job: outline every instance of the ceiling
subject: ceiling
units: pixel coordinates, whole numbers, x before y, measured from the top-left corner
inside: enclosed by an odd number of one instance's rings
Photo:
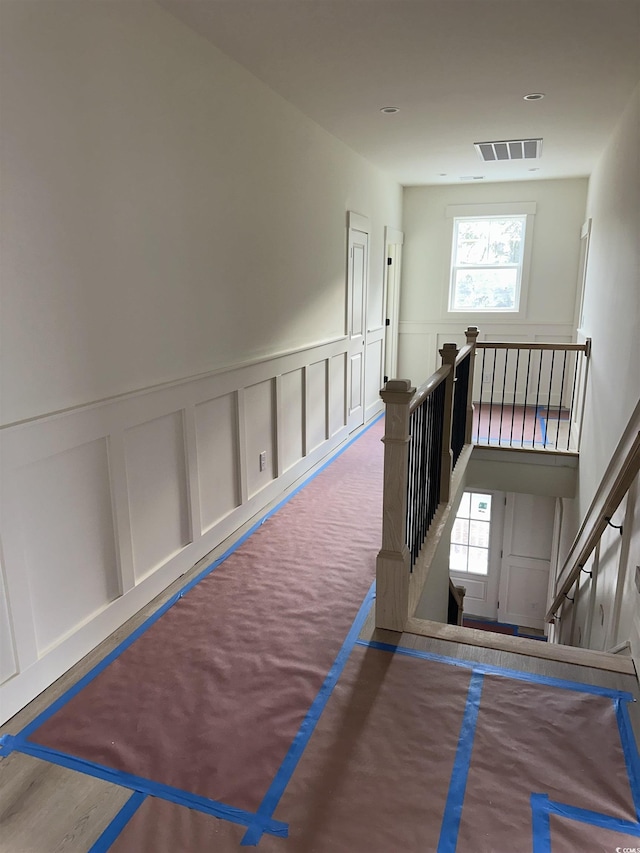
[[[486,182],[588,176],[640,78],[640,0],[157,0],[160,4],[338,138],[405,185],[449,184],[480,176]],[[543,137],[542,157],[538,160],[483,163],[473,146],[474,142]],[[528,93],[545,93],[545,99],[529,103],[522,99]],[[379,112],[388,105],[400,108],[393,116]]]

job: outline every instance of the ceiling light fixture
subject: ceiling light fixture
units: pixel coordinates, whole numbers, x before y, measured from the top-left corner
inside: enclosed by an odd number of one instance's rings
[[[526,101],[537,101],[541,100],[546,96],[542,93],[531,93],[526,95],[522,98]]]
[[[399,112],[399,108],[390,106],[380,108],[380,112],[384,114],[394,114]]]

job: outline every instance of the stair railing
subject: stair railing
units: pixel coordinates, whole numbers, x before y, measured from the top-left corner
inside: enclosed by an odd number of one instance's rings
[[[545,617],[547,622],[554,622],[575,583],[579,580],[580,575],[600,540],[613,515],[632,484],[640,469],[640,401],[636,407],[618,444],[580,529],[571,547],[556,581],[556,592],[552,603]]]
[[[472,327],[467,330],[467,343],[460,351],[455,343],[446,343],[440,351],[442,365],[418,390],[407,380],[389,380],[380,392],[385,404],[383,525],[382,546],[377,559],[377,592],[376,625],[394,630],[402,630],[410,612],[410,600],[417,597],[411,577],[425,539],[440,507],[450,500],[452,476],[469,436],[472,413],[473,358],[478,330]]]
[[[577,453],[579,449],[583,405],[591,340],[587,339],[584,343],[512,342],[480,342],[476,343],[478,372],[474,382],[475,420],[473,428],[473,440],[475,444],[514,448]]]

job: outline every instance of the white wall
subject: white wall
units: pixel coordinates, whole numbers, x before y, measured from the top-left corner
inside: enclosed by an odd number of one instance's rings
[[[580,242],[580,231],[584,218],[587,184],[586,179],[535,181],[522,183],[404,188],[404,229],[405,235],[399,333],[400,337],[398,373],[416,383],[422,383],[436,367],[436,351],[446,341],[464,342],[463,329],[472,324],[481,328],[480,340],[543,340],[565,342],[572,341]],[[448,314],[447,310],[452,232],[452,219],[445,216],[448,205],[497,203],[498,202],[535,202],[536,206],[528,299],[526,306],[526,316],[509,319],[506,315]]]
[[[585,287],[582,332],[593,340],[580,459],[578,498],[565,505],[562,551],[566,554],[580,522],[588,509],[617,444],[640,397],[640,374],[637,342],[640,317],[640,84],[611,137],[589,182],[587,214],[592,220],[591,234]],[[624,531],[629,540],[627,547],[616,531],[608,532],[599,555],[598,586],[606,585],[608,591],[596,590],[594,597],[598,612],[592,620],[602,618],[598,608],[603,605],[605,626],[592,633],[587,622],[589,609],[583,602],[591,593],[591,581],[583,577],[574,626],[574,640],[579,632],[587,646],[590,632],[596,647],[604,642],[611,646],[628,639],[634,640],[636,654],[640,654],[640,636],[638,632],[639,597],[632,576],[640,557],[637,547],[638,515],[631,512]],[[621,609],[618,623],[613,592],[617,584],[626,591],[620,603]],[[615,522],[621,523],[625,514],[626,502],[615,515]]]
[[[346,210],[351,209],[369,216],[372,224],[371,300],[383,299],[383,226],[401,227],[401,189],[392,181],[152,2],[2,2],[2,302],[1,420],[4,424],[327,339],[344,334]]]
[[[346,276],[347,210],[370,218],[370,316],[382,319],[385,226],[400,227],[402,193],[398,186],[152,2],[6,2],[2,3],[1,83],[2,117],[2,346],[0,400],[0,642],[0,696],[3,717],[10,716],[118,626],[342,442],[346,438]],[[261,451],[268,452],[264,471],[258,462]]]

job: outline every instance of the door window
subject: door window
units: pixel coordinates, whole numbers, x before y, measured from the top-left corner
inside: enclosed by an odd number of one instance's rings
[[[452,530],[450,550],[450,570],[458,574],[489,575],[489,549],[492,495],[483,493],[464,492]]]

